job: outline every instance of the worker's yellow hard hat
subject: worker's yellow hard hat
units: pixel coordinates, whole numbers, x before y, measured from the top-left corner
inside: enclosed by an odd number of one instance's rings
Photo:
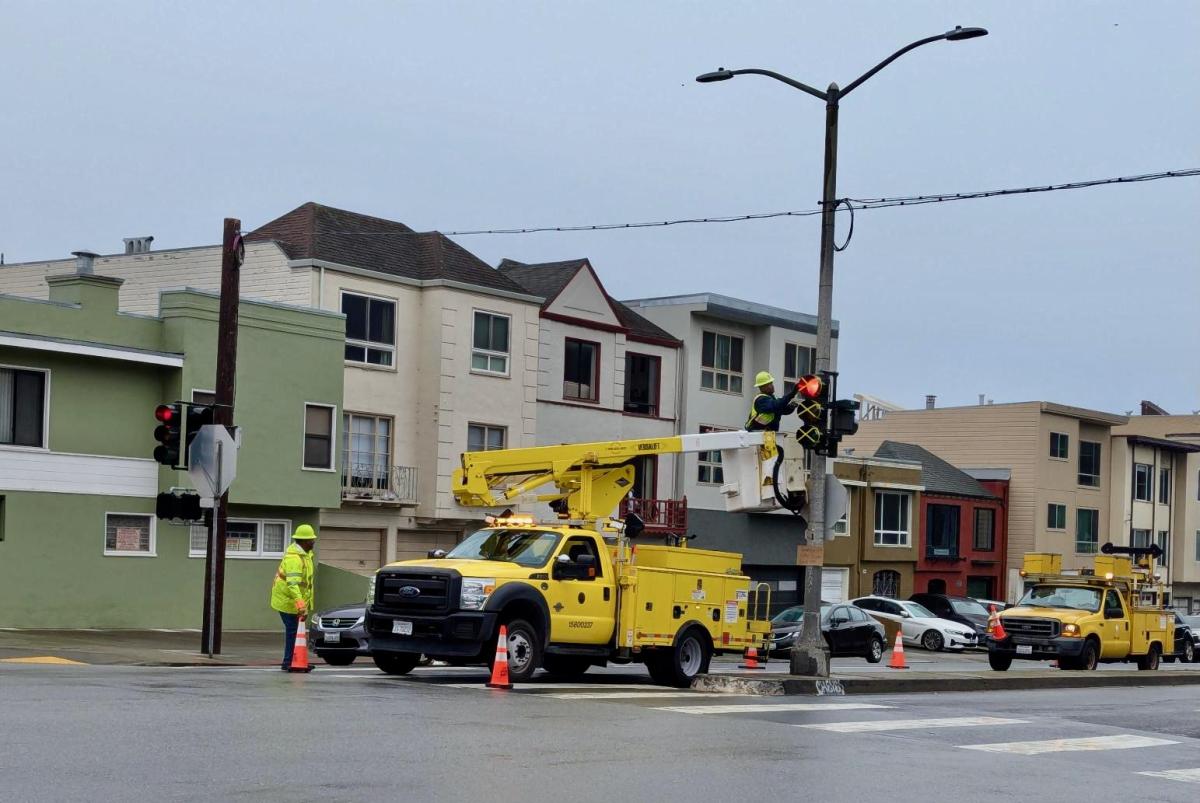
[[[755,387],[759,388],[765,385],[774,383],[774,379],[768,371],[761,371],[757,373],[755,380]]]
[[[313,528],[307,524],[301,524],[296,529],[292,537],[295,540],[316,540],[317,536]]]

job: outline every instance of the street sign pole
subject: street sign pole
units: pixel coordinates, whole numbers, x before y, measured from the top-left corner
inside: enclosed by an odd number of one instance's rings
[[[217,598],[219,586],[216,580],[217,561],[206,560],[206,612],[203,633],[206,634],[204,652],[211,658],[220,651],[219,634],[219,623],[213,619],[220,607]],[[218,547],[217,522],[222,506],[222,495],[213,499],[213,507],[207,517],[208,529],[208,537],[207,542],[209,555],[215,554]],[[218,441],[216,445],[216,487],[220,488],[222,478],[221,460],[223,445]]]

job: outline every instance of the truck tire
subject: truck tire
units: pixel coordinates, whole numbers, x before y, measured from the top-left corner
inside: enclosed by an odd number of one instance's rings
[[[1085,643],[1083,650],[1072,668],[1088,671],[1095,670],[1098,665],[1100,652],[1098,642],[1089,638]]]
[[[989,651],[988,656],[989,666],[996,671],[1006,671],[1010,668],[1014,658],[1008,654],[996,651]]]
[[[707,673],[712,652],[707,633],[693,626],[678,637],[673,647],[656,649],[647,659],[647,666],[653,679],[659,684],[681,688],[688,688],[697,675]]]
[[[379,669],[390,675],[406,675],[417,665],[420,655],[413,653],[372,653],[372,660]]]
[[[522,619],[512,619],[506,623],[508,641],[507,646],[510,681],[515,683],[528,681],[542,664],[542,638],[530,623]],[[489,672],[494,667],[494,651],[488,662]]]
[[[571,679],[580,677],[586,673],[592,664],[590,659],[576,656],[546,655],[543,660],[542,668],[556,678],[563,679]]]
[[[1136,658],[1137,668],[1141,671],[1153,671],[1159,668],[1161,656],[1161,649],[1157,643],[1151,645],[1147,654]]]

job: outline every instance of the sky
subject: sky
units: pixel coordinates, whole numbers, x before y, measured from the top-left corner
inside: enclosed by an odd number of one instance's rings
[[[9,263],[67,256],[74,249],[120,252],[123,237],[153,235],[155,249],[219,243],[223,217],[238,217],[247,231],[309,200],[400,221],[418,230],[456,230],[630,222],[815,208],[820,197],[824,109],[820,100],[755,75],[702,86],[693,77],[719,67],[772,69],[818,87],[850,81],[902,45],[959,25],[989,28],[987,38],[928,45],[900,58],[845,99],[840,114],[838,197],[864,198],[1015,187],[1200,167],[1200,4],[1189,2],[673,2],[203,2],[0,2],[0,249]],[[1200,408],[1200,177],[1132,185],[858,212],[851,244],[835,261],[834,315],[841,323],[839,388],[915,407],[936,393],[939,406],[1040,399],[1123,413],[1147,398],[1178,414]],[[526,262],[588,257],[617,299],[709,291],[816,313],[819,217],[621,231],[456,237],[493,266],[504,256]]]

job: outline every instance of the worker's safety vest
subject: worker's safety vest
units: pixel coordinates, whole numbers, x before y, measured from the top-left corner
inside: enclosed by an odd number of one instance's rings
[[[306,611],[312,610],[314,595],[312,554],[293,542],[288,548],[278,567],[272,586],[271,595],[271,608],[284,613],[294,614],[299,611],[298,601],[302,600]]]
[[[759,394],[753,397],[749,415],[746,423],[745,428],[750,431],[765,429],[774,421],[776,417],[775,413],[769,412],[764,413],[756,411],[756,403],[758,398],[771,398],[766,394]]]

